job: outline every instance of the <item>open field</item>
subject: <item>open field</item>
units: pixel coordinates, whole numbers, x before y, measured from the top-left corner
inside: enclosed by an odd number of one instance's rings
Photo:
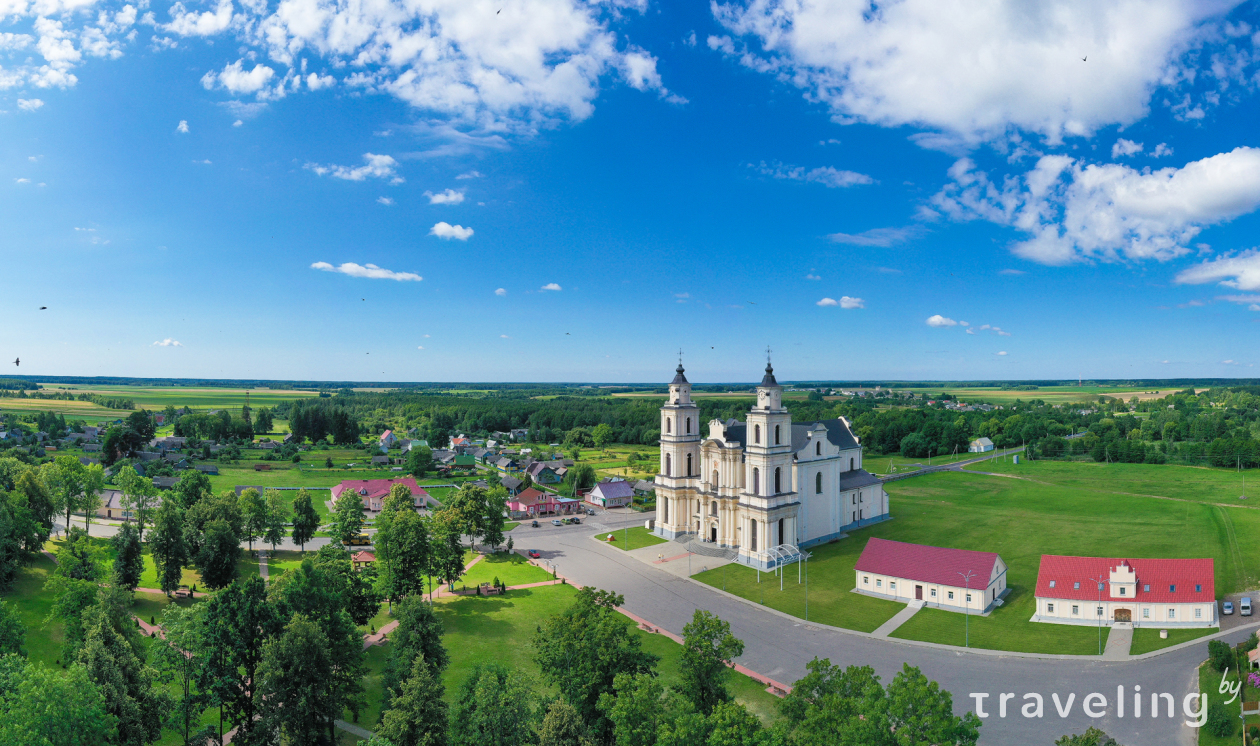
[[[971,646],[1048,653],[1097,654],[1097,632],[1093,628],[1030,623],[1035,604],[1032,594],[1041,554],[1106,555],[1136,557],[1214,557],[1217,596],[1253,587],[1260,565],[1260,548],[1239,539],[1260,532],[1260,511],[1117,494],[1106,472],[1084,466],[1094,479],[1063,486],[1036,481],[946,472],[888,484],[894,520],[854,532],[849,538],[812,550],[809,619],[868,632],[902,606],[873,607],[869,598],[848,592],[854,584],[853,564],[870,536],[916,543],[997,552],[1008,563],[1010,592],[1004,605],[985,618],[973,616],[969,619]],[[795,568],[790,568],[783,592],[777,585],[756,587],[753,569],[730,567],[726,589],[757,601],[764,590],[765,604],[803,618],[805,588],[795,583]],[[961,614],[925,608],[893,634],[897,637],[962,645],[966,620]],[[721,570],[701,574],[696,578],[722,588]],[[1168,466],[1147,466],[1157,474]]]
[[[957,462],[980,456],[985,454],[960,453],[928,458],[906,458],[899,455],[863,455],[862,468],[872,473],[880,475],[913,471],[919,468]]]
[[[270,407],[285,401],[317,397],[319,392],[287,389],[165,386],[99,385],[44,383],[41,383],[41,390],[51,392],[66,391],[77,396],[82,393],[131,399],[136,403],[137,407],[151,410],[164,408],[169,405],[177,407],[187,406],[197,409],[226,408],[239,408],[245,404],[245,396],[248,391],[250,407],[256,408],[265,406]]]

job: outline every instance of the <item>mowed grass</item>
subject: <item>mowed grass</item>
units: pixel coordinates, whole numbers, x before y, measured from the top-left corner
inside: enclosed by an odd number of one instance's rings
[[[457,584],[471,587],[484,583],[492,583],[496,577],[507,586],[521,585],[553,580],[550,572],[532,564],[520,554],[513,552],[485,555],[461,577]],[[471,561],[472,557],[465,557],[466,566]]]
[[[1219,632],[1218,628],[1209,628],[1187,629],[1183,628],[1167,629],[1168,635],[1167,639],[1160,639],[1160,630],[1156,627],[1135,628],[1129,655],[1137,655],[1150,652],[1186,642]]]
[[[862,468],[872,473],[881,475],[913,471],[919,468],[963,461],[985,455],[984,454],[960,453],[958,454],[936,455],[931,458],[905,458],[898,455],[864,455],[862,462]]]
[[[26,646],[30,660],[52,666],[60,658],[64,639],[62,625],[57,622],[45,622],[55,600],[52,595],[44,591],[44,584],[51,575],[56,563],[44,556],[40,556],[21,569],[14,583],[0,596],[16,614],[26,629]]]
[[[599,540],[619,549],[627,551],[644,547],[665,543],[666,540],[652,533],[643,526],[630,527],[632,528],[612,531],[598,534]],[[613,535],[613,539],[610,543],[607,538],[609,534]]]
[[[996,552],[1008,563],[1011,594],[989,617],[972,616],[969,621],[972,647],[1064,654],[1097,654],[1097,633],[1095,629],[1028,622],[1035,609],[1034,590],[1041,554],[1134,557],[1212,557],[1215,561],[1217,594],[1241,591],[1260,564],[1260,548],[1239,539],[1260,532],[1260,511],[1114,494],[1106,479],[1070,488],[1034,481],[947,472],[889,483],[893,520],[854,532],[849,538],[816,549],[810,562],[810,620],[868,632],[902,606],[895,603],[879,612],[865,604],[873,600],[849,592],[854,582],[853,565],[871,536],[914,543]],[[895,637],[956,645],[963,644],[965,619],[961,614],[926,608],[895,632]],[[766,604],[803,618],[803,588],[794,584],[793,569],[789,569],[785,590],[749,585],[750,569],[731,567],[726,589],[757,601],[764,590]],[[697,577],[721,588],[720,569]]]

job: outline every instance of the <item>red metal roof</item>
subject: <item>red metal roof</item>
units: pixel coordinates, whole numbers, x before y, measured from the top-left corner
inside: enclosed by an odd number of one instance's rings
[[[1035,595],[1039,597],[1086,601],[1098,599],[1097,577],[1108,581],[1111,570],[1125,562],[1135,571],[1137,586],[1135,600],[1139,602],[1158,603],[1186,603],[1215,601],[1214,576],[1214,560],[1210,558],[1198,559],[1137,559],[1042,555],[1040,564]],[[1104,599],[1111,598],[1109,585],[1104,584],[1102,591]]]
[[[551,504],[555,502],[555,498],[552,494],[541,491],[534,488],[529,488],[522,491],[512,498],[509,504],[519,506],[512,509],[520,510],[524,510],[536,504]]]
[[[372,553],[365,551],[361,551],[354,554],[352,558],[354,562],[375,562],[376,558]]]
[[[330,490],[334,499],[338,498],[344,489],[350,489],[360,493],[364,498],[387,497],[393,485],[402,483],[408,486],[413,496],[428,498],[428,493],[420,487],[414,478],[406,477],[393,479],[357,480],[344,480]],[[362,494],[365,489],[367,494]]]
[[[993,575],[995,563],[999,560],[997,553],[936,547],[874,538],[870,538],[856,564],[856,570],[922,582],[960,587],[967,585],[962,574],[971,573],[970,588],[986,588]]]

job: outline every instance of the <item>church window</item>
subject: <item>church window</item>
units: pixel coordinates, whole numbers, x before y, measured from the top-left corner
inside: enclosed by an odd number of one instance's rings
[[[850,458],[850,462],[849,469],[850,471],[854,470],[855,466],[855,460],[852,458]]]
[[[815,444],[816,446],[816,455],[821,455],[821,441],[817,441]]]
[[[754,443],[760,444],[760,425],[754,425]]]
[[[759,469],[755,466],[752,471],[752,492],[754,495],[759,494]]]
[[[751,550],[753,551],[757,551],[757,522],[753,520],[750,524]]]
[[[779,494],[781,491],[781,468],[776,467],[774,473],[774,494]]]
[[[776,424],[775,429],[775,444],[778,445],[781,443],[780,436],[780,426]]]
[[[685,475],[689,477],[692,475],[692,454],[688,453],[686,456],[686,467],[687,467]]]
[[[666,453],[665,458],[664,467],[664,473],[667,477],[671,475],[671,469],[672,461],[671,454]]]
[[[713,489],[719,487],[719,472],[715,469],[712,473],[712,480],[711,480]]]
[[[778,522],[778,544],[785,544],[785,519],[781,518]]]
[[[669,523],[669,500],[667,499],[662,502],[662,523]]]
[[[685,423],[685,433],[690,435],[691,431],[691,421],[689,417],[687,417]]]
[[[711,503],[710,516],[718,516],[718,506],[716,500]]]
[[[671,419],[666,417],[665,424],[665,430],[667,434],[671,432]]]
[[[815,482],[816,494],[821,494],[823,490],[822,489],[822,476],[821,472],[817,472]]]

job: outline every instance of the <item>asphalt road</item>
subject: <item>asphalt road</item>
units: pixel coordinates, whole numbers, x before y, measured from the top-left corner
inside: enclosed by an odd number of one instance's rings
[[[829,658],[836,665],[871,665],[886,684],[908,662],[953,693],[956,712],[976,709],[970,692],[987,693],[980,744],[1049,744],[1065,733],[1080,733],[1093,724],[1124,744],[1147,746],[1189,746],[1196,742],[1195,729],[1184,725],[1183,699],[1197,684],[1196,668],[1206,657],[1206,642],[1140,661],[1110,662],[1073,656],[1062,659],[1027,658],[1004,653],[969,651],[876,638],[806,623],[726,595],[707,586],[667,573],[592,538],[597,531],[590,521],[606,526],[601,533],[628,525],[643,525],[644,514],[618,516],[604,514],[577,526],[552,527],[549,522],[534,530],[525,523],[512,532],[518,549],[536,549],[565,576],[575,583],[613,590],[625,596],[625,609],[678,635],[698,607],[708,610],[731,623],[734,634],[745,642],[745,653],[737,662],[788,685],[806,673],[806,664],[815,657]],[[1163,709],[1158,719],[1150,719],[1151,692],[1172,694],[1176,703],[1174,719]],[[1029,692],[1044,697],[1044,717],[1026,719],[1020,711]],[[1086,696],[1096,691],[1107,698],[1107,707],[1092,706],[1102,717],[1088,717],[1081,709]],[[1050,695],[1057,692],[1064,707],[1070,694],[1076,695],[1067,717],[1060,716]],[[1142,686],[1142,718],[1133,718],[1134,685]],[[1124,686],[1126,705],[1122,718],[1114,705],[1118,686]],[[1014,693],[1004,718],[999,715],[998,698],[1001,693]],[[1226,639],[1239,642],[1255,627],[1233,632]],[[705,559],[696,556],[697,570]]]

